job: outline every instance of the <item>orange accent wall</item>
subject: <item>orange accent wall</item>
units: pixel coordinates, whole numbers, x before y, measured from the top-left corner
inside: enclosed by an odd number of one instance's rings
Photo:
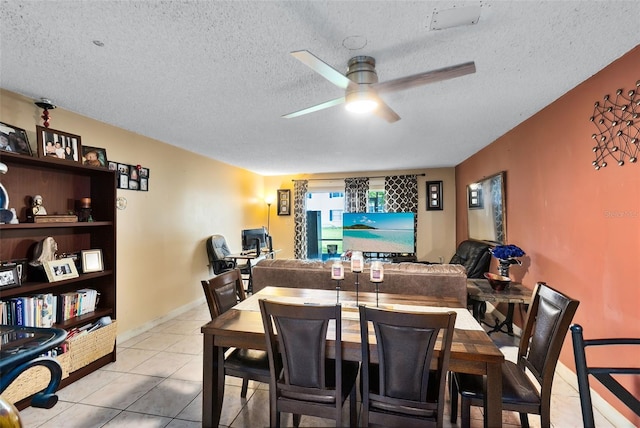
[[[602,101],[606,93],[614,96],[617,89],[636,90],[636,82],[640,80],[640,44],[629,52],[497,140],[456,167],[457,207],[456,231],[458,242],[467,238],[466,185],[500,171],[506,171],[507,241],[521,247],[527,254],[522,267],[512,266],[511,276],[530,288],[539,280],[581,301],[574,322],[584,326],[585,338],[610,337],[640,337],[640,193],[640,162],[620,166],[610,159],[606,168],[596,171],[590,163],[594,160],[592,135],[597,130],[590,121],[596,101]],[[613,355],[587,354],[587,358],[605,365],[613,361],[634,366],[638,357],[629,350],[621,349]],[[591,386],[638,427],[640,419],[622,405],[594,380],[590,379]],[[567,333],[560,362],[575,371],[571,338]],[[640,380],[633,385],[628,376],[625,385],[630,386],[635,396],[640,396]]]

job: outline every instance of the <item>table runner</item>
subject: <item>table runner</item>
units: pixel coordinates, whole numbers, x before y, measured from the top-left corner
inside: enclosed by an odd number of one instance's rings
[[[461,330],[475,330],[482,331],[483,329],[468,310],[463,308],[457,308],[426,306],[396,304],[381,304],[379,308],[388,310],[425,313],[426,312],[441,312],[454,311],[457,315],[455,323],[455,328]],[[305,301],[309,299],[302,297],[292,297],[274,296],[266,294],[259,296],[253,296],[281,303],[294,304],[323,305],[334,305],[337,299],[322,299],[314,298],[313,302]],[[347,300],[340,300],[339,302],[342,306],[342,319],[359,320],[359,313],[355,301]],[[258,298],[249,298],[236,305],[234,309],[249,311],[259,312]]]

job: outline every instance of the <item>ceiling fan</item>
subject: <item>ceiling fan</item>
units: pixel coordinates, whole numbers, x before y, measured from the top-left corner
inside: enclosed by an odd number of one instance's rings
[[[291,55],[318,73],[333,84],[345,90],[344,96],[281,116],[285,118],[291,118],[314,112],[345,103],[348,110],[360,113],[372,112],[391,123],[398,121],[400,117],[378,96],[381,94],[408,89],[414,87],[462,76],[476,72],[475,65],[473,61],[417,74],[379,83],[375,68],[375,59],[368,56],[357,56],[349,59],[346,76],[341,73],[308,51],[303,50],[292,52]]]

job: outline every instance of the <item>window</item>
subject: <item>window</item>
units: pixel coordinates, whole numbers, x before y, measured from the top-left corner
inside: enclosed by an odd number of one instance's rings
[[[307,247],[308,251],[307,256],[310,259],[326,259],[330,257],[328,247],[337,254],[342,254],[342,215],[344,211],[344,191],[319,190],[307,192]]]
[[[385,202],[385,194],[384,190],[380,190],[376,191],[369,191],[368,198],[368,212],[384,212]]]

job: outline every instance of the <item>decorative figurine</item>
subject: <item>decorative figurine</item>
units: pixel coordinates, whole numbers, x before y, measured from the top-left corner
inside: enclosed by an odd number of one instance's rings
[[[33,259],[30,263],[31,266],[42,266],[44,262],[56,260],[56,254],[58,247],[56,241],[51,237],[47,237],[40,241],[35,245],[33,255]]]
[[[32,200],[32,206],[31,211],[34,216],[39,215],[47,215],[47,211],[43,205],[43,199],[41,195],[35,195]]]

